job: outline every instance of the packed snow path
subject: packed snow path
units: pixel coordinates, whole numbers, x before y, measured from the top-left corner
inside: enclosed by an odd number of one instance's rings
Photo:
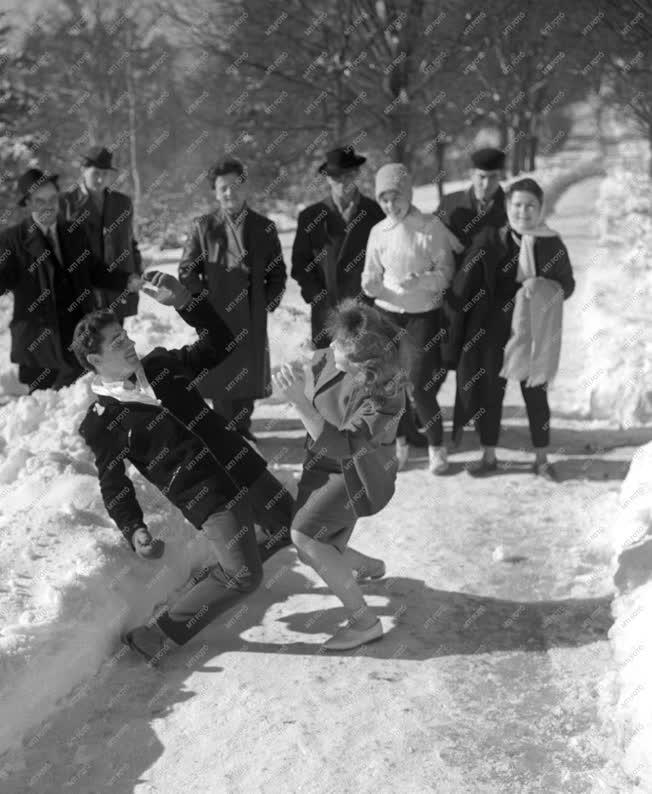
[[[452,456],[453,475],[436,479],[427,473],[425,457],[413,451],[410,468],[401,474],[395,499],[379,517],[361,522],[353,538],[356,546],[387,561],[388,579],[365,587],[388,633],[381,643],[335,656],[320,653],[320,645],[343,616],[335,601],[289,549],[269,563],[261,591],[213,625],[154,672],[118,648],[111,664],[75,693],[25,742],[24,765],[1,782],[4,794],[80,792],[240,793],[281,791],[342,794],[372,792],[463,793],[628,791],[617,772],[616,742],[598,714],[598,683],[612,664],[606,634],[611,622],[608,560],[599,553],[600,537],[616,515],[618,489],[634,448],[652,436],[644,430],[614,431],[583,420],[578,408],[586,388],[586,343],[582,331],[583,283],[594,254],[593,207],[599,180],[588,180],[568,190],[550,221],[569,246],[579,288],[566,307],[562,367],[552,395],[553,441],[562,483],[542,482],[529,472],[529,437],[519,390],[509,388],[500,458],[513,463],[502,475],[477,481],[462,471],[465,462],[477,456],[474,433],[466,433],[464,451]],[[282,405],[260,405],[254,424],[265,454],[290,471],[299,471],[303,436],[295,419]],[[450,417],[453,378],[442,394]]]

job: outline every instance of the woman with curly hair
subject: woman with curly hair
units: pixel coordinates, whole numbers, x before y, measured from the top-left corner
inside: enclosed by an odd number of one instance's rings
[[[405,408],[404,390],[407,376],[399,350],[400,331],[393,323],[374,308],[347,299],[333,312],[329,330],[333,340],[329,348],[315,352],[311,365],[302,370],[298,366],[284,365],[273,379],[275,390],[293,404],[307,431],[306,452],[291,533],[301,559],[318,573],[344,606],[348,614],[348,623],[324,644],[326,650],[347,650],[381,638],[383,631],[380,621],[368,607],[359,584],[365,578],[381,578],[385,572],[384,561],[371,558],[347,546],[357,519],[375,514],[385,507],[394,493],[397,468],[395,445],[397,427]]]

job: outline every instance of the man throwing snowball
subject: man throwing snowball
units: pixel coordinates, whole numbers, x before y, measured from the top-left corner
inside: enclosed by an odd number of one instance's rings
[[[198,530],[203,530],[214,546],[219,563],[151,624],[134,628],[124,636],[130,647],[154,663],[173,646],[184,644],[215,618],[258,587],[262,579],[262,561],[288,543],[294,501],[280,482],[268,471],[266,462],[237,432],[226,429],[226,421],[207,406],[195,386],[203,373],[221,363],[233,346],[233,336],[207,300],[206,290],[193,297],[171,274],[147,272],[141,289],[162,304],[174,307],[185,322],[198,330],[197,342],[173,350],[157,347],[140,360],[132,341],[113,314],[105,309],[93,312],[78,323],[73,336],[73,350],[82,366],[97,373],[91,388],[97,396],[78,430],[94,453],[102,497],[108,512],[139,557],[161,557],[164,543],[150,536],[132,483],[125,471],[125,461],[130,461],[146,479],[158,488]],[[257,522],[267,534],[267,540],[258,547],[254,526]]]

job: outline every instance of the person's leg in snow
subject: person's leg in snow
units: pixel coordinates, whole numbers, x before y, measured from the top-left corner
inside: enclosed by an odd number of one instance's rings
[[[294,510],[294,501],[288,490],[266,469],[253,484],[235,502],[237,507],[215,513],[203,524],[202,529],[213,545],[219,561],[217,566],[202,571],[194,580],[189,590],[162,615],[145,625],[136,627],[125,634],[124,641],[135,651],[139,653],[150,663],[155,665],[174,648],[185,643],[236,602],[257,588],[262,578],[262,564],[281,549],[291,544],[290,527]],[[261,527],[265,538],[260,542],[256,541],[255,524]]]
[[[533,465],[533,472],[543,478],[554,482],[558,481],[558,475],[552,463],[549,462],[547,455],[550,442],[550,410],[547,397],[547,384],[527,388],[526,382],[522,381],[520,385],[526,408],[532,441],[535,453],[535,461]]]
[[[235,509],[216,512],[207,519],[202,528],[215,550],[218,562],[205,577],[149,624],[134,628],[124,636],[129,646],[155,665],[174,648],[185,644],[216,618],[249,594],[255,591],[262,581],[263,571],[255,535],[252,510],[239,504]]]

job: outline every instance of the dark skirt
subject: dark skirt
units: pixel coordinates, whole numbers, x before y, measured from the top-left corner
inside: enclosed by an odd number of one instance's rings
[[[357,519],[352,507],[342,471],[342,462],[321,457],[316,464],[314,456],[308,455],[305,460],[303,472],[299,484],[292,529],[317,541],[331,545],[343,552],[347,547]]]

